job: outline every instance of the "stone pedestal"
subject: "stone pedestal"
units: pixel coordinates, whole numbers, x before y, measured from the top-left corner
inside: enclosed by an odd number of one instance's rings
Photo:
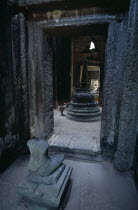
[[[74,92],[72,99],[72,103],[71,101],[67,109],[67,116],[66,114],[67,119],[68,119],[81,122],[90,122],[97,121],[101,120],[101,115],[100,110],[96,102],[95,101],[94,97],[90,92],[89,90],[85,89],[77,89],[76,92]]]
[[[87,72],[88,68],[87,60],[86,58],[83,62],[83,68],[81,81],[80,86],[80,88],[77,88],[75,92],[73,93],[72,102],[70,102],[68,107],[67,110],[67,116],[66,114],[67,119],[68,119],[81,122],[89,122],[98,121],[101,119],[101,115],[100,110],[96,102],[93,94],[91,94],[89,87],[88,70]]]
[[[52,210],[56,210],[62,207],[62,202],[69,183],[69,180],[72,170],[70,167],[66,166],[62,163],[64,159],[64,155],[59,155],[53,156],[51,159],[48,155],[48,145],[46,141],[42,140],[32,139],[34,140],[29,140],[27,144],[30,150],[31,154],[30,161],[28,167],[28,174],[26,178],[23,183],[19,186],[18,192],[19,196],[19,209],[37,209],[41,210],[43,209]]]

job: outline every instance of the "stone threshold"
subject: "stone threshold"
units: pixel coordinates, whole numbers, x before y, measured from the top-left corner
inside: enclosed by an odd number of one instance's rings
[[[61,153],[65,155],[65,158],[69,158],[85,160],[96,161],[102,161],[101,155],[101,150],[100,148],[99,141],[96,140],[98,139],[94,139],[90,136],[77,136],[61,135],[53,134],[49,140],[48,139],[49,146],[50,144],[49,153],[51,155]]]

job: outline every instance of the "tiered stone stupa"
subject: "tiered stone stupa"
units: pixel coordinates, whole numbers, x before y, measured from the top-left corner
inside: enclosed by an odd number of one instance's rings
[[[67,110],[67,116],[66,114],[67,119],[73,120],[76,121],[85,122],[98,121],[101,119],[101,115],[100,110],[97,103],[95,100],[94,96],[91,92],[89,88],[88,78],[87,65],[87,60],[85,59],[83,63],[82,79],[81,80],[80,88],[77,88],[72,97],[72,102],[69,103]]]

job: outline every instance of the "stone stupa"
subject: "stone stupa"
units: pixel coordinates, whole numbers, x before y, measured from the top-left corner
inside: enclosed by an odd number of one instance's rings
[[[72,97],[72,102],[70,102],[67,108],[67,116],[66,114],[67,119],[68,119],[81,122],[86,122],[99,121],[101,118],[100,108],[99,108],[97,103],[95,100],[94,96],[91,92],[89,88],[88,78],[87,65],[87,60],[85,59],[83,63],[82,80],[81,78],[80,88],[77,88]]]

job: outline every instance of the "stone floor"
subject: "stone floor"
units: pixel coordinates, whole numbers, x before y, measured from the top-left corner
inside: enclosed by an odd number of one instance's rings
[[[129,173],[120,173],[115,170],[110,162],[101,160],[95,161],[85,161],[70,159],[65,159],[65,164],[72,167],[73,171],[71,176],[72,184],[72,188],[70,196],[67,204],[64,210],[138,210],[138,194],[132,178]],[[100,152],[100,122],[90,123],[81,123],[68,120],[64,117],[60,116],[59,112],[56,109],[55,114],[55,127],[53,136],[50,138],[49,143],[54,147],[63,148],[63,152],[67,150],[64,149],[69,149],[72,151],[79,151],[80,153],[85,152],[91,154]],[[24,157],[18,159],[5,171],[0,175],[0,210],[24,210],[18,206],[18,198],[17,191],[18,187],[26,175],[27,171],[28,158]]]
[[[60,148],[64,148],[64,151],[66,151],[66,149],[74,151],[78,151],[90,154],[99,153],[100,151],[100,128],[101,122],[88,122],[90,123],[82,122],[77,122],[70,120],[67,119],[66,116],[61,116],[59,111],[58,110],[54,110],[54,132],[53,136],[49,139],[49,144],[52,146]]]
[[[91,162],[72,160],[65,160],[66,165],[73,167],[73,171],[71,176],[72,182],[72,188],[70,196],[67,204],[65,210],[138,210],[138,194],[132,178],[130,174],[124,173],[126,174],[120,174],[113,168],[111,163],[103,161],[101,162]],[[19,209],[17,203],[18,197],[16,193],[18,185],[20,184],[26,175],[27,171],[28,158],[22,158],[16,160],[6,171],[1,174],[0,179],[0,210],[24,210],[20,208]]]

